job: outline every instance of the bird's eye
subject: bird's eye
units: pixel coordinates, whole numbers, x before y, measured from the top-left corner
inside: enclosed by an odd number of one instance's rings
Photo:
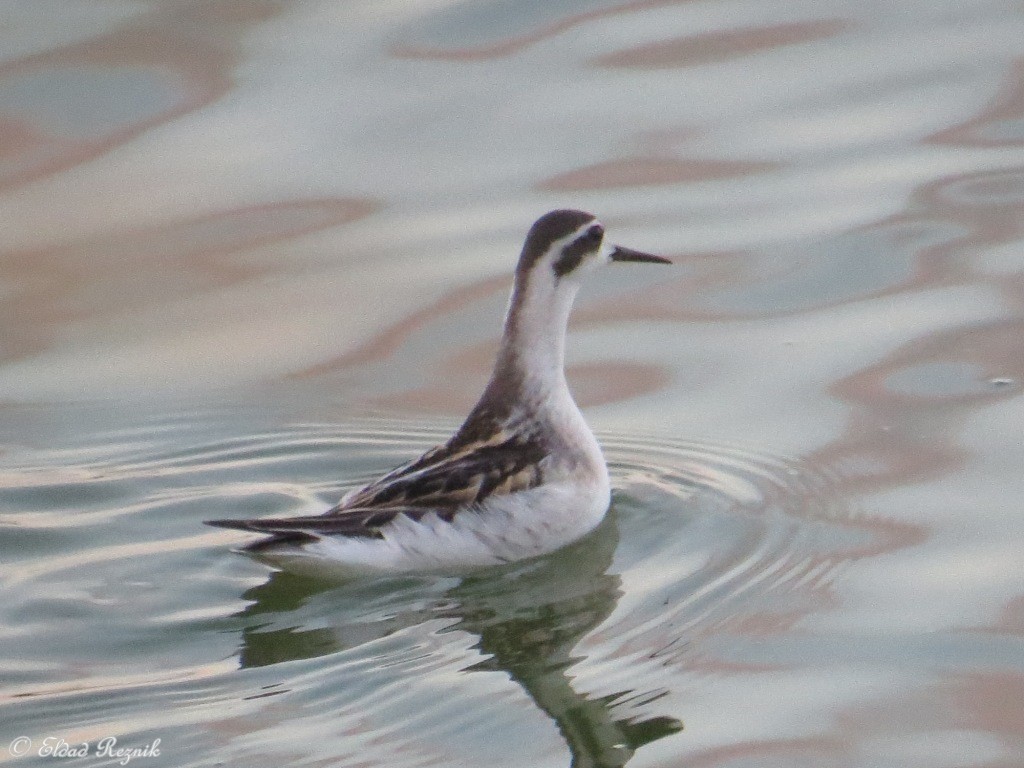
[[[604,233],[604,227],[599,224],[594,224],[562,249],[562,253],[552,266],[557,277],[561,277],[575,270],[589,254],[597,252],[600,247]]]

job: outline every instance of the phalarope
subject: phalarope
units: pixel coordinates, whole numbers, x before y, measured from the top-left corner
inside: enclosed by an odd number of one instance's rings
[[[280,560],[318,558],[352,573],[388,573],[453,571],[519,560],[551,552],[585,535],[600,523],[610,504],[609,475],[600,447],[573,399],[564,374],[565,335],[569,313],[583,275],[601,264],[616,262],[672,263],[667,259],[604,242],[604,228],[591,213],[558,209],[537,219],[528,234],[518,262],[495,367],[483,394],[460,428],[448,441],[364,487],[347,493],[337,505],[321,515],[290,518],[215,520],[208,524],[271,535],[243,549]]]

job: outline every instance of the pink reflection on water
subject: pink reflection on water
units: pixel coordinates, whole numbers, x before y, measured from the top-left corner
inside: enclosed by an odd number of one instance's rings
[[[835,467],[852,489],[869,490],[919,482],[963,468],[969,456],[957,445],[956,434],[968,413],[998,400],[1019,397],[1024,374],[1024,322],[1016,312],[997,320],[924,334],[872,365],[835,383],[830,389],[838,398],[855,405],[844,435],[816,454],[816,459]],[[920,250],[918,276],[911,288],[992,281],[996,288],[1003,288],[1004,276],[989,277],[972,268],[972,255],[994,246],[1016,242],[1024,235],[1024,220],[1020,215],[1024,194],[1024,174],[1018,168],[954,176],[924,185],[913,198],[912,213],[901,214],[901,219],[958,224],[958,236]]]
[[[835,762],[836,758],[846,753],[849,745],[842,739],[823,736],[802,738],[785,738],[742,741],[700,751],[686,758],[686,765],[692,768],[727,768],[731,766],[760,765],[766,762],[785,761],[780,764],[797,768],[804,766],[841,765]]]
[[[378,332],[352,350],[292,374],[290,378],[309,378],[323,376],[386,359],[393,354],[415,334],[432,323],[441,320],[481,299],[499,292],[506,292],[511,287],[511,277],[499,276],[479,280],[449,291],[425,307],[412,312],[405,317]]]
[[[682,159],[671,157],[640,157],[614,159],[553,176],[539,182],[537,188],[544,190],[567,192],[638,186],[662,185],[700,182],[746,176],[776,169],[778,164],[722,160]]]
[[[625,14],[635,13],[662,6],[678,4],[681,0],[636,0],[634,1],[567,15],[555,21],[542,24],[534,31],[508,37],[500,42],[476,46],[450,47],[410,44],[397,45],[392,52],[396,56],[404,58],[468,61],[511,56],[534,44],[557,36],[571,29],[597,19]]]
[[[491,371],[497,350],[497,326],[494,336],[481,342],[445,336],[437,354],[424,361],[419,372],[421,381],[398,392],[376,396],[371,399],[373,406],[419,412],[454,414],[465,413],[479,395]],[[446,320],[466,311],[481,300],[508,292],[512,278],[502,275],[476,281],[447,292],[426,306],[411,312],[349,351],[294,373],[289,377],[299,379],[329,377],[392,358],[415,337],[426,334],[440,338],[439,326]],[[570,366],[566,371],[578,403],[583,406],[607,404],[661,390],[671,383],[669,367],[621,361],[603,361]]]
[[[232,70],[238,62],[240,38],[255,24],[278,14],[286,4],[278,0],[251,0],[245,3],[195,2],[167,4],[86,41],[32,55],[0,65],[0,94],[6,109],[0,116],[0,191],[50,175],[88,161],[127,142],[147,130],[193,112],[225,95],[233,85]]]
[[[270,273],[287,271],[287,262],[252,262],[245,255],[258,248],[364,218],[378,208],[374,201],[341,198],[286,202],[220,211],[161,225],[118,232],[112,235],[67,246],[0,254],[0,267],[14,288],[0,306],[0,323],[5,329],[0,358],[8,360],[43,351],[60,336],[81,322],[116,316],[135,309],[154,310],[178,298],[219,291]]]
[[[484,349],[463,350],[445,357],[437,369],[428,373],[428,384],[391,395],[374,398],[374,405],[388,409],[399,409],[412,412],[459,415],[465,413],[482,391],[493,364],[495,346],[488,343]],[[671,372],[665,367],[650,364],[616,361],[604,361],[567,366],[566,375],[577,403],[583,408],[618,402],[662,390],[671,383]],[[460,372],[459,376],[452,376],[451,371],[457,367]]]
[[[856,406],[842,437],[815,453],[815,460],[833,467],[848,490],[873,492],[881,488],[911,484],[938,477],[963,467],[969,455],[955,442],[956,432],[967,413],[997,400],[1020,396],[1020,386],[997,386],[992,380],[1024,381],[1024,321],[1018,318],[937,333],[907,345],[879,362],[833,384],[834,395]],[[919,370],[920,390],[893,385],[899,375],[909,372],[911,383]],[[928,382],[929,374],[949,372],[949,381]]]
[[[1024,58],[1018,58],[1009,69],[999,92],[988,106],[977,115],[957,125],[951,126],[936,133],[927,140],[940,144],[986,146],[994,147],[1005,146],[1020,146],[1024,141]]]
[[[757,52],[834,37],[850,28],[849,22],[837,19],[821,19],[803,22],[707,32],[685,35],[597,57],[591,61],[598,66],[624,68],[653,69],[687,67],[727,60]]]

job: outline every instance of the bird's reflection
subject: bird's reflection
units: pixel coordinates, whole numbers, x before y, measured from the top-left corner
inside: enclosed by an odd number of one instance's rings
[[[454,619],[446,631],[469,632],[479,638],[476,646],[487,658],[465,670],[502,671],[519,684],[537,706],[554,721],[570,749],[573,768],[624,766],[639,747],[683,729],[681,721],[667,716],[640,720],[616,715],[616,703],[640,693],[650,698],[652,691],[626,691],[593,699],[574,690],[569,670],[576,659],[572,652],[584,635],[598,627],[613,610],[621,593],[619,576],[608,573],[618,536],[613,514],[594,533],[569,548],[539,560],[464,577],[453,584],[441,584],[429,599],[406,600],[401,610],[384,611],[374,619],[321,628],[296,628],[296,617],[300,625],[323,622],[322,612],[317,614],[318,621],[302,622],[302,614],[312,597],[327,593],[344,600],[343,592],[356,591],[349,598],[371,603],[386,597],[387,591],[409,589],[409,582],[373,585],[340,584],[282,571],[274,572],[268,581],[248,591],[245,597],[254,601],[241,615],[246,619],[240,660],[243,667],[261,666],[289,660],[314,657],[357,646],[431,619]]]

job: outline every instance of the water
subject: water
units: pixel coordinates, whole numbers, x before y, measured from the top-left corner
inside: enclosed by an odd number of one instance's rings
[[[106,2],[72,6],[40,0],[5,7],[0,60],[0,756],[12,765],[116,765],[115,749],[148,749],[133,765],[700,766],[1021,766],[1024,762],[1024,527],[1021,516],[1024,355],[1024,9],[1012,2],[865,4],[708,2],[558,3]],[[456,578],[335,580],[279,572],[230,550],[249,536],[202,526],[204,518],[314,514],[360,484],[443,438],[471,404],[488,372],[514,258],[525,230],[540,212],[568,205],[595,211],[620,243],[674,258],[673,268],[620,267],[595,274],[578,299],[569,338],[570,382],[607,452],[615,493],[609,519],[587,539],[545,558]]]

